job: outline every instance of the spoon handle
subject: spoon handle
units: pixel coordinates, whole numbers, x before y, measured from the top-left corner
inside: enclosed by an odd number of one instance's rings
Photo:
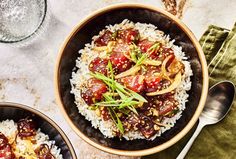
[[[197,127],[197,128],[192,136],[188,142],[182,150],[181,152],[176,159],[184,159],[184,158],[188,152],[197,136],[198,136],[200,132],[205,125],[206,124],[203,124],[200,120],[199,123]]]

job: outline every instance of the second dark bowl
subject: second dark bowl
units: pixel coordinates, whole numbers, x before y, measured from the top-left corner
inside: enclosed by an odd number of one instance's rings
[[[24,105],[13,103],[0,103],[0,122],[7,119],[12,120],[16,122],[20,120],[21,119],[28,117],[32,118],[36,123],[38,128],[44,133],[49,136],[49,139],[55,141],[55,145],[57,145],[57,147],[61,149],[61,153],[64,159],[77,159],[75,152],[72,145],[69,140],[65,134],[59,127],[59,126],[45,115],[38,111],[34,109]]]

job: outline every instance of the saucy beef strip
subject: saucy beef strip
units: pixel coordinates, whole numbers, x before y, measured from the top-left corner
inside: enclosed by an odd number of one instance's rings
[[[4,148],[8,143],[8,140],[3,133],[0,132],[0,149]]]
[[[37,155],[38,159],[55,159],[55,158],[51,153],[48,145],[46,144],[42,144],[37,148],[35,150],[35,154]]]
[[[37,135],[36,134],[36,126],[35,122],[31,119],[29,119],[25,118],[27,119],[22,119],[17,122],[18,136],[21,138],[29,137]]]
[[[8,141],[7,137],[2,133],[0,131],[0,158],[7,159],[16,159],[16,158],[12,150],[11,146]]]

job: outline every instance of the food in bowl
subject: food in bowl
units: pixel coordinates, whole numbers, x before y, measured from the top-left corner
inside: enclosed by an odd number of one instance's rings
[[[79,51],[81,55],[76,62],[76,69],[72,74],[71,82],[72,88],[71,92],[75,95],[75,102],[79,111],[87,120],[91,121],[93,127],[97,128],[102,132],[105,137],[112,138],[117,136],[125,138],[126,140],[141,139],[145,139],[152,140],[159,136],[167,130],[174,126],[176,122],[181,116],[182,111],[185,109],[185,104],[188,100],[188,91],[191,87],[190,77],[192,73],[191,67],[184,52],[182,52],[181,47],[174,45],[174,40],[172,40],[160,30],[158,30],[153,24],[136,23],[126,19],[119,24],[108,26],[97,35],[92,38],[92,42]]]
[[[12,120],[5,120],[1,122],[0,123],[0,159],[62,159],[62,155],[60,153],[60,148],[59,148],[55,145],[55,141],[53,141],[49,140],[49,137],[38,129],[36,127],[36,122],[29,118],[24,118],[26,119],[20,119],[17,123]]]

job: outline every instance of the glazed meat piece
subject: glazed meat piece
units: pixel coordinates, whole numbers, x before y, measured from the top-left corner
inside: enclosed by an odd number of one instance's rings
[[[153,118],[148,117],[142,113],[138,114],[138,115],[131,112],[128,116],[123,122],[125,126],[126,130],[126,131],[133,130],[137,131],[137,130],[141,132],[144,137],[148,139],[149,138],[153,136],[156,132],[157,130],[154,129],[155,124],[154,123],[152,119]]]
[[[100,110],[102,119],[105,121],[109,120],[110,119],[110,115],[109,110],[105,107],[101,107]]]
[[[164,57],[166,57],[170,55],[174,55],[174,53],[173,49],[164,47],[162,47],[161,46],[160,51]]]
[[[132,112],[131,112],[126,119],[126,122],[129,123],[125,125],[127,125],[127,129],[129,130],[131,128],[135,130],[138,130],[139,125],[140,127],[141,121],[138,115],[137,115]]]
[[[134,43],[137,42],[139,39],[139,31],[135,29],[131,28],[127,29],[121,30],[118,30],[117,37],[117,38],[121,39],[124,43],[131,44],[133,41]]]
[[[18,136],[22,138],[27,137],[35,136],[36,134],[36,126],[35,122],[31,119],[22,119],[17,122]]]
[[[35,150],[36,156],[37,154],[38,159],[55,159],[55,158],[51,153],[49,148],[47,144],[42,144]]]
[[[125,86],[130,89],[134,91],[135,92],[141,92],[145,89],[144,80],[144,76],[140,75],[135,75],[137,76],[128,76],[121,79],[121,81],[124,85]]]
[[[2,149],[8,144],[8,140],[4,134],[0,132],[0,149]]]
[[[14,153],[13,153],[10,145],[8,145],[10,144],[6,145],[6,147],[2,149],[0,149],[0,158],[7,159],[16,159]]]
[[[163,103],[159,108],[159,115],[165,116],[167,115],[174,110],[177,110],[175,109],[177,106],[178,102],[174,99],[172,98],[174,97],[167,97],[163,102]]]
[[[155,132],[154,125],[154,124],[150,118],[146,116],[141,116],[140,119],[141,119],[141,123],[140,128],[139,128],[143,136],[148,139],[154,135],[156,131]]]
[[[143,40],[138,43],[138,45],[140,49],[143,53],[147,53],[150,58],[153,59],[157,59],[159,56],[159,49],[161,48],[161,44],[160,43],[156,43],[156,44],[153,42],[146,39]]]
[[[90,62],[89,66],[89,70],[94,73],[97,72],[102,74],[107,75],[107,67],[108,61],[107,59],[103,59],[99,57],[96,57],[95,59]]]
[[[12,150],[11,146],[8,142],[8,140],[5,135],[0,132],[0,159],[15,159],[15,156]]]
[[[162,77],[151,75],[149,76],[145,76],[145,83],[146,87],[145,91],[148,92],[153,92],[161,88],[161,84],[160,83],[162,79],[160,78]]]
[[[106,46],[111,39],[112,41],[112,32],[107,30],[102,34],[102,35],[95,40],[95,45],[100,46]]]
[[[145,92],[153,92],[159,89],[161,89],[161,84],[162,78],[160,74],[161,70],[161,68],[156,66],[147,66],[146,69],[147,71],[145,73]]]
[[[110,56],[110,60],[112,64],[112,65],[114,68],[115,73],[119,73],[123,72],[127,70],[132,66],[132,62],[129,60],[127,56],[129,56],[128,53],[128,49],[126,45],[124,44],[119,44],[113,49],[113,53]]]
[[[87,84],[87,89],[82,92],[81,96],[88,105],[90,105],[94,103],[96,101],[100,101],[102,98],[102,94],[106,92],[107,91],[107,87],[105,83],[98,79],[94,78],[90,78]]]
[[[148,52],[148,49],[152,47],[154,43],[154,42],[147,40],[149,39],[146,39],[139,41],[138,45],[142,52],[144,53]],[[150,54],[154,53],[155,52],[150,52]]]

